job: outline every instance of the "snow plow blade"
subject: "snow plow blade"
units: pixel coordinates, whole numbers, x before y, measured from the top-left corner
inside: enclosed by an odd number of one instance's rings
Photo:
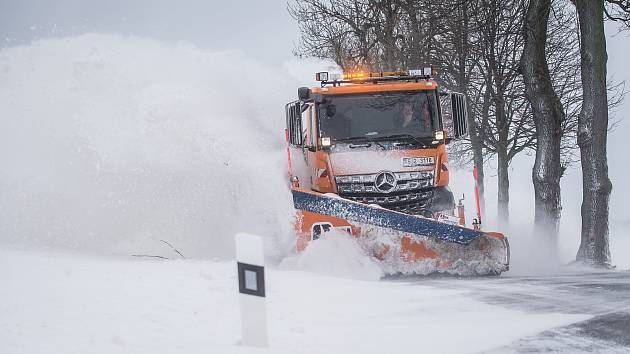
[[[417,235],[427,236],[446,241],[467,245],[483,234],[482,232],[454,225],[444,223],[431,219],[402,213],[378,207],[320,194],[298,189],[292,189],[295,208],[315,213],[385,228]]]
[[[509,247],[506,236],[499,233],[488,233],[419,216],[407,214],[382,208],[378,206],[359,203],[341,198],[335,195],[328,195],[298,188],[292,188],[294,206],[298,213],[299,234],[297,247],[300,252],[309,242],[317,239],[324,232],[339,230],[347,231],[356,236],[359,244],[379,261],[386,274],[426,274],[439,272],[460,275],[497,275],[509,269]]]

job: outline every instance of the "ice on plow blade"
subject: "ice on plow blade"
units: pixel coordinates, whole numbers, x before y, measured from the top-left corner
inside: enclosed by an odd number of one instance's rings
[[[302,216],[298,221],[303,223],[308,219],[316,219],[320,215],[335,227],[346,223],[352,226],[353,234],[358,237],[358,242],[364,249],[378,260],[386,274],[413,274],[446,273],[460,275],[479,275],[498,274],[509,269],[509,249],[507,238],[498,233],[488,233],[442,222],[433,219],[396,212],[376,206],[363,204],[333,196],[324,195],[311,191],[294,188],[292,192],[295,207]],[[309,230],[307,225],[302,230]]]

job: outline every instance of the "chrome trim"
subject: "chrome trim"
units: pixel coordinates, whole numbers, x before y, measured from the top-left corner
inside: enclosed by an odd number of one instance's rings
[[[398,180],[397,176],[393,173],[388,171],[384,171],[377,174],[375,178],[374,184],[376,190],[382,193],[389,193],[393,191],[397,190],[397,184]]]
[[[339,193],[374,193],[387,194],[399,191],[411,191],[419,189],[433,187],[435,172],[432,170],[430,171],[394,172],[384,171],[374,174],[337,176],[335,179]],[[379,188],[376,184],[378,179],[383,184],[383,178],[389,176],[393,176],[396,182],[388,182],[394,186],[388,189]]]

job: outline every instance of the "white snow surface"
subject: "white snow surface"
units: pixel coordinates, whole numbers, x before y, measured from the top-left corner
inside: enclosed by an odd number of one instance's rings
[[[325,233],[317,242],[312,242],[304,251],[299,254],[287,257],[279,265],[280,269],[289,270],[303,270],[325,275],[335,276],[345,278],[368,280],[378,280],[384,275],[381,267],[370,257],[365,254],[360,246],[354,238],[346,234],[333,232]]]
[[[474,301],[465,291],[435,288],[417,283],[356,280],[324,276],[308,272],[267,269],[267,303],[270,343],[266,350],[241,346],[236,271],[235,262],[189,260],[169,261],[115,257],[99,257],[50,252],[44,253],[0,250],[0,349],[0,353],[24,354],[51,353],[302,353],[475,353],[507,345],[519,338],[535,334],[549,328],[587,319],[585,315],[553,314],[530,314]]]

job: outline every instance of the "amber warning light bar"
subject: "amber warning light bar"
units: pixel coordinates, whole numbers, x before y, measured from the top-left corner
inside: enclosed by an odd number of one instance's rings
[[[408,70],[404,71],[380,72],[372,72],[366,73],[362,72],[352,73],[338,73],[320,72],[316,73],[316,81],[324,82],[328,82],[354,80],[358,81],[363,80],[385,78],[393,79],[398,78],[405,79],[403,78],[420,77],[431,77],[436,75],[437,71],[432,67],[426,67],[421,69]]]

